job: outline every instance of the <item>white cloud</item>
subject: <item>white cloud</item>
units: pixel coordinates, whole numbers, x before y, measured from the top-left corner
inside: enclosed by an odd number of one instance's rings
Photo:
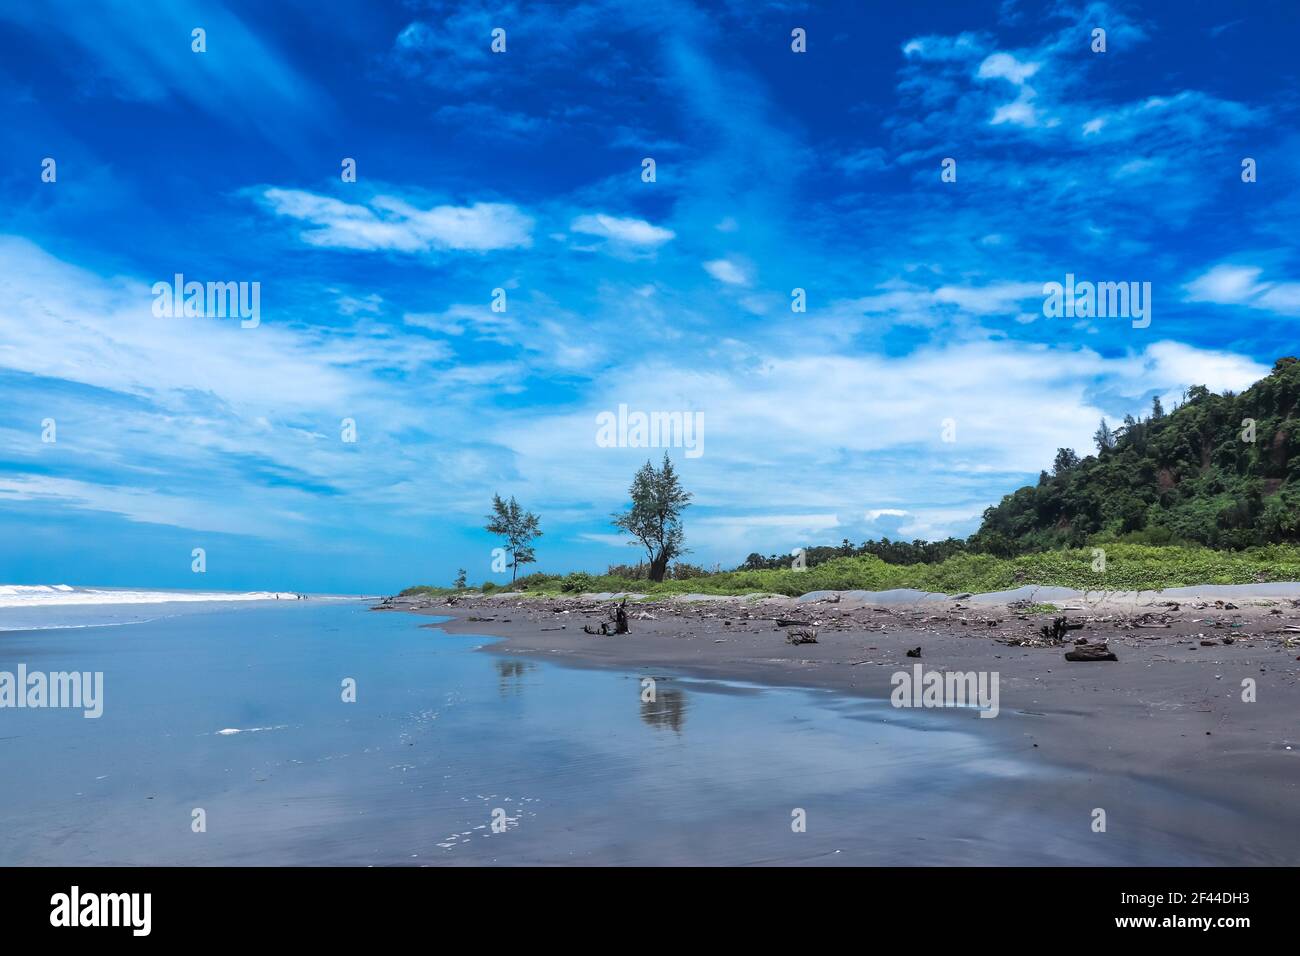
[[[264,307],[260,326],[242,330],[237,319],[154,317],[149,281],[99,277],[56,259],[23,238],[0,237],[0,301],[6,302],[6,320],[0,342],[0,372],[13,371],[5,399],[16,417],[39,422],[48,415],[58,420],[58,445],[43,445],[34,429],[13,445],[3,497],[10,501],[59,502],[70,508],[108,512],[138,521],[253,535],[262,524],[312,521],[328,540],[342,495],[356,507],[366,521],[381,523],[420,509],[452,509],[483,482],[481,466],[442,464],[481,416],[480,395],[506,392],[523,377],[517,363],[451,367],[446,343],[377,324],[360,312],[353,326],[309,325]],[[361,438],[355,446],[339,440],[342,419],[355,419]],[[414,443],[403,439],[414,429],[441,437]],[[321,309],[332,314],[332,299],[322,298]],[[374,461],[384,461],[382,476],[374,472]],[[472,449],[481,459],[496,451]]]
[[[1015,101],[997,107],[990,121],[992,125],[1010,124],[1030,128],[1039,126],[1039,114],[1032,102],[1036,92],[1028,86],[1023,86],[1019,95]]]
[[[1028,78],[1033,76],[1042,65],[1037,62],[1022,62],[1012,55],[1004,52],[998,52],[989,56],[981,64],[977,74],[980,79],[1001,78],[1017,86],[1023,85]]]
[[[1262,290],[1257,281],[1263,270],[1257,267],[1222,264],[1212,268],[1186,286],[1189,301],[1204,301],[1222,304],[1239,304],[1247,302]]]
[[[210,502],[198,507],[193,499],[175,496],[157,488],[120,487],[39,475],[26,475],[12,478],[0,478],[0,502],[38,502],[44,506],[59,505],[82,510],[115,514],[132,522],[165,525],[195,530],[262,537],[285,537],[293,529],[284,527],[283,520],[290,517],[282,512],[271,516],[264,507],[231,506],[229,502]]]
[[[749,284],[750,280],[747,270],[739,264],[726,258],[704,262],[703,267],[715,279],[726,284],[743,286]]]
[[[1185,301],[1244,306],[1288,315],[1300,313],[1300,282],[1260,282],[1264,269],[1255,266],[1219,264],[1185,285]]]
[[[672,230],[655,226],[644,220],[636,218],[623,218],[600,214],[578,216],[572,223],[570,228],[576,232],[600,237],[624,244],[643,247],[656,247],[675,238],[675,234]]]
[[[1005,314],[1016,310],[1017,304],[1027,299],[1042,298],[1042,284],[1031,282],[1003,282],[980,287],[943,286],[934,291],[933,300],[937,303],[955,305],[962,310],[978,314]]]
[[[954,37],[936,36],[929,36],[914,38],[905,43],[902,49],[906,57],[927,61],[961,61],[971,59],[982,54],[987,47],[987,42],[981,37],[971,33],[963,33]]]
[[[301,190],[266,188],[260,198],[274,214],[309,224],[300,234],[303,241],[316,246],[362,250],[388,250],[412,253],[440,250],[473,251],[478,252],[528,247],[532,244],[533,219],[511,204],[477,203],[467,206],[438,205],[424,210],[396,197],[384,195],[373,196],[365,206]]]

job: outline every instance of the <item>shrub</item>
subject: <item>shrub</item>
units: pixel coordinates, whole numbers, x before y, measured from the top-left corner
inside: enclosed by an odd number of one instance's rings
[[[564,592],[573,592],[580,593],[593,591],[595,578],[587,572],[575,572],[562,579],[561,588]]]

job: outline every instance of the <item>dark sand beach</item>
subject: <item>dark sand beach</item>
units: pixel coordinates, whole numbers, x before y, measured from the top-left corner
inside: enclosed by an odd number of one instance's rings
[[[565,664],[819,689],[860,697],[889,698],[892,674],[920,663],[928,670],[998,672],[1002,710],[996,720],[949,709],[970,731],[995,740],[1017,759],[1062,771],[1058,784],[1038,784],[1032,799],[1107,808],[1112,835],[1123,822],[1114,809],[1139,801],[1172,839],[1206,843],[1222,861],[1284,863],[1300,862],[1300,661],[1300,605],[1287,585],[1113,594],[1088,598],[1058,589],[1026,589],[1001,595],[951,597],[910,593],[822,592],[799,599],[767,597],[629,600],[630,633],[613,637],[584,633],[584,625],[597,629],[616,600],[605,594],[562,599],[502,595],[483,597],[388,599],[383,608],[452,617],[436,626],[448,633],[501,637],[482,649],[488,653],[533,656]],[[1118,662],[1068,662],[1064,656],[1080,638],[1108,644]],[[1060,615],[1083,627],[1068,631],[1062,644],[1047,642],[1039,630]],[[786,633],[799,626],[816,629],[817,643],[791,645]],[[1247,680],[1255,682],[1254,702],[1242,700]],[[1051,601],[1055,613],[1034,606]],[[919,646],[920,660],[906,655]]]

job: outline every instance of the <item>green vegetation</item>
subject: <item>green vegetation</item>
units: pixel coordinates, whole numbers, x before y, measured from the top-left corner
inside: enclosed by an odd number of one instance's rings
[[[650,581],[659,582],[664,581],[670,561],[684,553],[684,535],[681,523],[681,511],[690,505],[691,494],[683,489],[669,457],[665,451],[661,468],[656,470],[649,460],[636,474],[628,493],[633,503],[628,512],[612,516],[614,525],[637,539],[646,550],[649,564],[647,574]]]
[[[892,565],[872,556],[837,558],[801,572],[786,569],[741,570],[654,581],[582,572],[565,576],[531,574],[518,580],[509,590],[524,594],[561,596],[584,592],[637,592],[655,595],[691,593],[724,594],[774,593],[794,596],[817,590],[883,590],[909,588],[949,594],[1003,590],[1027,584],[1064,586],[1082,590],[1147,590],[1203,584],[1233,584],[1300,580],[1300,546],[1274,545],[1236,553],[1192,547],[1121,544],[1106,545],[1106,571],[1093,571],[1093,548],[1060,550],[1005,558],[984,554],[961,554],[935,564]],[[402,593],[437,596],[454,592],[444,588],[414,588]]]
[[[790,556],[751,554],[739,569],[723,572],[672,561],[683,553],[680,512],[690,503],[666,455],[660,471],[648,462],[633,481],[631,511],[614,517],[616,525],[641,540],[649,563],[611,566],[605,575],[532,573],[512,583],[510,591],[538,594],[633,591],[655,595],[696,592],[714,594],[771,593],[797,595],[817,590],[912,588],[949,594],[1001,590],[1028,584],[1065,586],[1081,590],[1148,590],[1179,586],[1300,580],[1300,362],[1291,357],[1279,359],[1271,373],[1243,393],[1216,395],[1201,385],[1188,389],[1184,402],[1167,414],[1157,397],[1147,419],[1128,418],[1113,430],[1103,419],[1094,436],[1098,454],[1080,458],[1072,448],[1058,448],[1052,470],[985,511],[981,529],[966,540],[895,542],[886,540],[806,548],[806,570],[793,570]],[[495,498],[492,531],[506,535],[517,565],[533,560],[531,540],[537,536],[537,517]],[[402,593],[445,594],[461,592],[443,588],[414,588]],[[1105,550],[1104,572],[1094,570],[1096,547]],[[481,587],[485,594],[497,588],[491,581]]]
[[[839,546],[816,546],[803,548],[806,566],[812,567],[840,557],[872,555],[892,564],[936,563],[970,550],[965,540],[952,538],[937,542],[915,541],[892,541],[887,538],[868,540],[857,546],[845,538]],[[792,555],[770,555],[766,557],[752,552],[741,566],[742,570],[778,569],[792,567]]]
[[[1201,385],[1188,389],[1184,403],[1166,415],[1157,398],[1148,419],[1129,418],[1112,432],[1104,421],[1096,436],[1098,454],[1080,460],[1072,449],[1059,449],[1052,474],[1043,471],[1036,486],[1021,488],[985,512],[982,528],[967,542],[970,550],[1004,556],[1111,541],[1152,544],[1191,544],[1234,550],[1300,539],[1300,421],[1295,417],[1300,400],[1300,365],[1295,358],[1282,358],[1269,375],[1241,394],[1214,395]]]
[[[516,577],[519,565],[534,562],[535,558],[532,542],[541,535],[538,516],[530,512],[524,512],[513,496],[507,502],[494,493],[492,514],[488,515],[485,530],[504,537],[504,552],[511,556],[512,582]]]

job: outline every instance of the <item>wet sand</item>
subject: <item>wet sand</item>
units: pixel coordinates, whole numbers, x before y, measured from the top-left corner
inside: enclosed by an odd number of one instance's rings
[[[600,637],[582,631],[609,618],[608,596],[544,599],[500,595],[488,598],[388,600],[385,609],[452,617],[436,626],[450,633],[502,638],[482,648],[489,653],[543,657],[556,663],[829,690],[851,695],[888,699],[891,675],[921,662],[926,670],[998,672],[1001,714],[995,720],[949,709],[969,731],[994,737],[1016,758],[1062,770],[1059,792],[1037,795],[1111,809],[1156,792],[1168,794],[1161,824],[1175,840],[1207,841],[1228,862],[1300,863],[1300,604],[1293,584],[1083,596],[1057,589],[957,598],[909,593],[822,592],[802,598],[724,598],[628,602],[630,634]],[[1064,655],[1081,636],[1091,644],[1107,641],[1118,662],[1066,662]],[[1083,625],[1060,644],[1047,643],[1038,630],[1058,615]],[[796,626],[815,628],[818,643],[793,645],[785,637]],[[1269,859],[1254,859],[1245,847],[1262,840],[1270,846]],[[1029,601],[1057,604],[1058,613],[1041,613],[1024,606]],[[1242,701],[1246,678],[1256,684],[1255,702]],[[920,661],[905,653],[920,646]]]

